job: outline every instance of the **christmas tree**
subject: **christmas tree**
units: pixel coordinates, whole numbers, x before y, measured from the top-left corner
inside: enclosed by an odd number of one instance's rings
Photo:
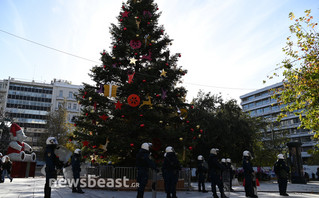
[[[83,106],[81,115],[75,120],[76,126],[74,137],[80,141],[85,149],[109,160],[122,162],[126,164],[134,164],[135,155],[143,142],[149,142],[153,144],[155,158],[159,157],[166,146],[170,145],[177,149],[183,148],[182,141],[184,125],[188,106],[185,102],[186,92],[185,88],[177,86],[187,71],[176,65],[181,54],[178,53],[171,55],[168,47],[172,41],[164,31],[164,27],[158,25],[158,20],[161,14],[153,0],[128,0],[127,3],[123,3],[117,25],[112,24],[110,30],[112,36],[111,51],[102,50],[101,57],[102,64],[91,69],[90,76],[95,83],[94,85],[85,84],[78,97],[79,103]]]

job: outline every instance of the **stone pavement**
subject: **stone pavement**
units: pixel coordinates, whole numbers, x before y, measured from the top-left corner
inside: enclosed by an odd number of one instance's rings
[[[33,178],[15,178],[11,184],[7,178],[5,182],[0,184],[0,198],[39,198],[44,196],[43,191],[45,181],[45,177],[37,177]],[[85,194],[72,193],[70,187],[56,187],[52,189],[52,198],[136,198],[136,191],[111,191],[91,189],[84,189]],[[319,182],[311,182],[305,185],[303,184],[288,184],[288,192],[292,198],[319,198]],[[261,185],[258,188],[258,194],[259,198],[281,197],[278,192],[278,185],[274,182],[267,182],[259,184]],[[207,193],[202,193],[195,191],[178,191],[176,195],[180,198],[211,198],[211,192]],[[236,192],[232,192],[230,195],[231,198],[245,198],[244,188],[241,186],[233,186]],[[157,192],[157,198],[166,198],[165,194],[162,192]],[[146,192],[143,198],[152,198],[152,192]],[[207,185],[207,189],[210,189],[208,182]],[[191,184],[195,187],[196,183]]]

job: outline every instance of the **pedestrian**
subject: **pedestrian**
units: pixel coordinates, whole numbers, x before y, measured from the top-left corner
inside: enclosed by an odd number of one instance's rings
[[[317,176],[317,180],[319,180],[319,168],[318,166],[316,174]]]
[[[0,153],[0,183],[3,183],[2,177],[3,167],[2,157],[3,157],[2,153]]]
[[[257,198],[257,189],[255,179],[255,175],[251,161],[251,156],[250,152],[246,150],[246,151],[243,152],[243,165],[244,173],[245,185],[245,189],[246,197],[250,197]]]
[[[233,168],[231,163],[231,159],[229,158],[226,159],[226,164],[227,168],[230,173],[230,191],[233,192],[234,192],[233,188],[232,187],[232,181],[234,174]]]
[[[213,148],[210,151],[210,153],[208,161],[209,172],[211,181],[211,185],[213,196],[214,198],[218,198],[218,196],[216,190],[216,184],[218,187],[222,198],[227,198],[225,194],[224,195],[224,190],[223,183],[221,178],[222,174],[222,172],[224,169],[223,165],[218,162],[217,155],[217,150],[219,149]]]
[[[289,167],[285,163],[283,154],[280,154],[277,156],[278,160],[274,165],[274,171],[277,177],[278,184],[279,188],[279,191],[280,195],[285,196],[289,196],[286,191],[287,190],[287,186],[289,171],[290,171]]]
[[[209,192],[205,190],[205,186],[206,176],[207,170],[208,172],[207,168],[204,163],[205,163],[204,159],[202,155],[199,155],[197,158],[197,169],[198,185],[198,191],[201,192],[205,193]]]
[[[148,181],[148,174],[149,168],[151,168],[157,171],[158,171],[155,164],[150,158],[150,148],[151,144],[149,143],[143,143],[141,146],[141,148],[137,154],[136,157],[136,166],[138,170],[137,181],[139,184],[137,195],[137,198],[143,198],[144,194],[145,187]]]
[[[2,166],[3,170],[2,175],[2,180],[4,183],[5,177],[6,175],[10,180],[11,183],[13,179],[10,175],[11,174],[12,162],[10,160],[9,156],[5,155],[7,156],[4,156],[2,160],[3,164]]]
[[[54,179],[57,179],[57,169],[62,168],[61,166],[60,168],[60,163],[58,158],[55,153],[55,150],[57,147],[58,142],[57,141],[55,137],[48,137],[46,141],[46,147],[45,154],[44,158],[46,163],[45,171],[46,175],[46,181],[44,189],[45,198],[50,198],[51,196],[51,186],[53,182]]]
[[[80,185],[80,181],[81,163],[81,150],[79,149],[75,149],[74,153],[71,158],[71,162],[73,175],[74,181],[72,184],[72,193],[84,193],[81,188]]]
[[[173,147],[169,146],[165,149],[166,154],[163,165],[162,170],[163,174],[165,175],[164,180],[165,189],[166,189],[167,198],[177,198],[176,193],[176,186],[178,181],[179,171],[180,169],[181,171],[181,167],[176,155],[175,151],[174,151]]]

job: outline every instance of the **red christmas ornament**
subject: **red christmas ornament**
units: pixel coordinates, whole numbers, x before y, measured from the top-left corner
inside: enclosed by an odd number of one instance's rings
[[[76,127],[76,124],[73,125]]]
[[[189,129],[193,132],[194,132],[194,129],[193,128]]]
[[[117,101],[117,103],[115,103],[116,109],[121,109],[121,108],[123,104],[121,103],[119,102],[121,101]]]
[[[196,137],[193,137],[193,140],[196,140]]]
[[[148,26],[150,23],[151,22],[147,22]]]
[[[103,115],[99,117],[101,118],[101,119],[105,121],[108,117],[109,116]]]
[[[140,124],[140,127],[144,127],[145,125],[144,124]]]
[[[203,133],[203,130],[201,128],[200,133]]]
[[[126,12],[122,13],[122,17],[125,18],[123,17],[128,17],[129,11],[124,11]]]
[[[120,20],[122,23],[123,19],[123,18],[121,18]]]
[[[87,157],[88,156],[84,156],[82,157],[86,159]]]
[[[143,114],[140,114],[140,117],[143,117]]]
[[[100,159],[103,159],[105,157],[101,156],[100,155]]]
[[[114,50],[117,46],[115,45],[113,46]]]
[[[192,105],[189,107],[192,109],[195,107]]]
[[[168,62],[167,64],[166,62],[166,66],[169,66]]]
[[[130,147],[134,147],[134,144],[132,143],[131,142]]]
[[[143,80],[143,83],[147,82],[145,81],[147,80]]]
[[[156,97],[160,97],[159,93],[158,95],[157,93]]]
[[[94,145],[93,144],[92,148],[96,148],[98,146]]]
[[[179,57],[181,57],[181,54],[179,54]]]
[[[122,115],[121,117],[124,118],[126,116]]]
[[[140,103],[140,97],[139,96],[135,94],[131,94],[128,98],[127,100],[129,105],[132,107],[137,107]]]
[[[135,56],[139,54],[138,53],[134,53]]]
[[[69,139],[70,142],[73,140]]]
[[[84,114],[87,116],[88,116],[88,113]]]
[[[87,93],[88,92],[84,92],[85,96]]]
[[[106,65],[102,66],[105,68],[106,68]]]
[[[141,41],[137,40],[131,40],[130,42],[130,46],[134,49],[139,49],[140,48],[142,44]]]
[[[194,148],[190,146],[189,145],[188,149],[191,150]]]
[[[83,146],[88,146],[89,144],[89,142],[88,141],[84,141],[82,142]]]
[[[187,123],[191,122],[187,120],[186,123]]]
[[[126,26],[125,28],[124,26],[123,30],[127,30]]]
[[[85,95],[83,95],[82,98],[85,98]]]

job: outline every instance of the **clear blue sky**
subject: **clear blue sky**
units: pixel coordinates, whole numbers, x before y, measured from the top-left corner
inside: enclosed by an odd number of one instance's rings
[[[267,84],[262,83],[284,57],[282,50],[289,34],[289,25],[293,24],[288,18],[289,12],[294,12],[296,16],[302,16],[305,9],[311,9],[316,21],[318,21],[319,1],[315,0],[156,0],[162,15],[158,24],[163,24],[166,31],[174,41],[170,48],[172,52],[183,54],[178,64],[189,71],[184,78],[184,85],[189,91],[187,99],[190,100],[196,96],[199,89],[216,94],[221,93],[225,99],[235,99],[239,101],[239,96],[282,80],[277,79]],[[104,49],[110,52],[110,40],[109,28],[111,23],[117,23],[116,18],[120,11],[122,1],[117,0],[0,0],[0,30],[5,31],[50,47],[58,49],[96,62],[92,62],[54,51],[17,38],[0,31],[0,79],[6,79],[10,76],[18,79],[30,81],[50,82],[54,78],[72,81],[73,84],[92,83],[88,75],[90,68],[94,65],[99,64],[100,52]]]

